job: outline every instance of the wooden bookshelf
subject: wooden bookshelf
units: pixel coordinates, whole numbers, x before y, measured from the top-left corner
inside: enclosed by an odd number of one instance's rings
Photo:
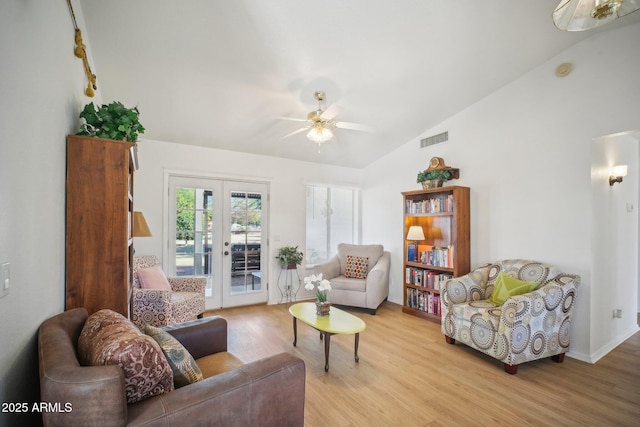
[[[133,244],[132,231],[133,225],[134,143],[74,135],[69,135],[67,142],[66,213],[66,310],[84,306],[90,314],[103,308],[108,308],[129,317],[132,279]]]
[[[404,295],[403,312],[440,323],[440,284],[450,278],[461,276],[470,271],[470,192],[468,187],[449,186],[432,189],[403,192],[404,225],[403,286]],[[410,226],[421,226],[426,239],[416,242],[406,239]]]

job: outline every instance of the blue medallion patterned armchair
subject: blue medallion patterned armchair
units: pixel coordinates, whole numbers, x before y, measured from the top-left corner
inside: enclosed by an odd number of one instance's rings
[[[453,344],[458,341],[501,361],[507,373],[516,374],[520,363],[548,357],[560,363],[569,349],[571,319],[579,276],[563,273],[557,268],[540,262],[515,259],[501,261],[480,267],[465,275],[446,281],[441,291],[442,314],[441,329],[448,343]],[[510,297],[500,307],[488,301],[500,271],[520,280],[536,282],[540,284],[534,291]]]
[[[162,326],[175,324],[202,317],[205,307],[205,296],[206,278],[189,276],[179,277],[165,277],[161,270],[159,261],[156,256],[150,255],[134,256],[134,265],[131,319],[136,326],[143,329],[145,325]],[[154,281],[161,282],[156,286],[152,283],[149,289],[141,285],[141,273],[143,269],[147,271],[154,271],[155,275],[151,275]]]

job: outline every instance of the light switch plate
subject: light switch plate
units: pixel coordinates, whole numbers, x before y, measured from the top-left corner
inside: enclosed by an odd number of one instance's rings
[[[0,298],[1,298],[9,294],[10,286],[10,262],[0,264]]]

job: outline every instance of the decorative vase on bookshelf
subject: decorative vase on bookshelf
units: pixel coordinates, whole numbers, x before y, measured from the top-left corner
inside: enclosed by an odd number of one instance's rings
[[[325,316],[330,314],[331,303],[327,301],[322,302],[318,300],[315,302],[316,306],[316,314],[320,316]]]
[[[443,180],[429,180],[427,181],[423,181],[422,184],[423,189],[430,189],[435,188],[442,187],[444,182]]]

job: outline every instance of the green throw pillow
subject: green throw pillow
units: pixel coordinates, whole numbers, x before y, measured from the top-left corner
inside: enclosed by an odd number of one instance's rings
[[[536,289],[540,284],[536,282],[524,281],[510,276],[503,272],[500,272],[495,282],[493,291],[488,301],[496,305],[501,306],[509,297],[524,294],[530,292]]]
[[[167,332],[157,327],[150,325],[145,325],[144,333],[148,335],[154,339],[158,343],[164,354],[173,372],[174,386],[177,388],[199,381],[203,379],[203,374],[192,356],[184,347],[180,342]]]

